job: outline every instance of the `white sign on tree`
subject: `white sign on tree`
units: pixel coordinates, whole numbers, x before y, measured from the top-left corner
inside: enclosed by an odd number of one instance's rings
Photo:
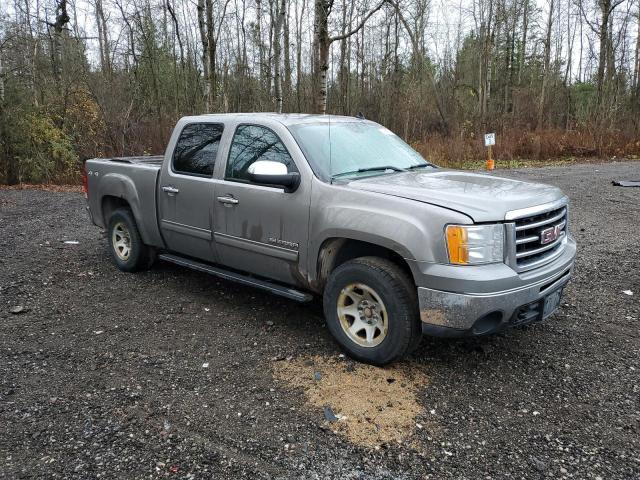
[[[495,133],[488,133],[484,135],[485,146],[489,147],[490,146],[494,146],[495,144]]]

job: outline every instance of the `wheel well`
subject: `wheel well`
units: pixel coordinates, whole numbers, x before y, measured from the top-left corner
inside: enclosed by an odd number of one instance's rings
[[[102,200],[102,209],[101,209],[105,226],[105,228],[108,227],[109,219],[112,213],[119,208],[130,208],[129,203],[125,200],[119,197],[111,196],[105,196]]]
[[[406,260],[398,253],[388,248],[368,242],[358,240],[339,238],[333,238],[325,241],[322,246],[318,258],[316,290],[322,291],[327,280],[332,271],[346,262],[360,257],[369,256],[385,258],[391,261],[398,266],[413,280],[413,275],[410,267]]]

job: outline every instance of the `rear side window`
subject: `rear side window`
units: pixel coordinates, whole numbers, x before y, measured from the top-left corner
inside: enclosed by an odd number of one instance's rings
[[[277,162],[285,164],[289,173],[298,171],[289,153],[277,135],[271,130],[265,127],[254,125],[241,125],[236,130],[230,150],[225,177],[229,179],[244,181],[250,181],[247,170],[251,164],[259,160],[265,160]]]
[[[184,127],[177,142],[173,156],[173,170],[178,173],[201,176],[211,176],[213,171],[223,130],[223,125],[207,123],[194,123]]]

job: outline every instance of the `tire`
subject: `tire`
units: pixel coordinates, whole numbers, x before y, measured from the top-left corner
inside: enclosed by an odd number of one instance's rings
[[[113,212],[109,219],[107,234],[108,245],[111,256],[114,262],[119,269],[126,272],[134,272],[147,269],[152,265],[155,258],[155,252],[152,248],[144,244],[141,238],[134,218],[130,209],[126,208],[119,208]]]
[[[335,340],[346,353],[357,360],[378,366],[382,366],[403,358],[419,345],[421,334],[416,287],[403,270],[391,261],[376,257],[362,257],[347,262],[335,269],[330,276],[326,285],[323,297],[323,305],[327,325]],[[361,318],[359,323],[356,314]]]

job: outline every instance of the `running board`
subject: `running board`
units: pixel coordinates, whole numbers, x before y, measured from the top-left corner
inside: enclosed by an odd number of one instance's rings
[[[163,254],[158,255],[159,259],[192,269],[210,274],[226,280],[228,280],[245,285],[262,289],[277,295],[300,302],[308,302],[312,300],[312,295],[284,286],[264,280],[258,279],[231,271],[216,267],[187,258],[171,254]]]

